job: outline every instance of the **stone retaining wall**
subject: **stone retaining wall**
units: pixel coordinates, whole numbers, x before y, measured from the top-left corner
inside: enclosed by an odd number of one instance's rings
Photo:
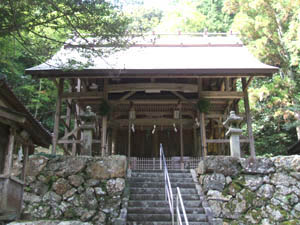
[[[36,220],[42,219],[87,221],[94,224],[120,224],[120,218],[122,206],[126,201],[126,195],[124,197],[126,168],[126,157],[117,155],[102,158],[96,157],[69,157],[63,156],[50,159],[45,156],[34,156],[30,157],[27,169],[27,174],[26,185],[24,194],[23,219]]]
[[[196,171],[198,175],[199,181],[208,202],[213,212],[215,217],[223,219],[224,224],[258,224],[269,225],[281,224],[292,225],[300,224],[300,156],[281,156],[270,158],[257,158],[257,160],[245,159],[241,159],[232,157],[216,156],[210,156],[201,161]]]

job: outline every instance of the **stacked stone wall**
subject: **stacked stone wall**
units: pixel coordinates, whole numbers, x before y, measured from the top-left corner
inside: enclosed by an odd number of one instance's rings
[[[30,157],[27,169],[27,174],[25,190],[23,197],[24,201],[22,217],[27,220],[40,220],[44,219],[51,220],[67,220],[87,222],[90,224],[121,224],[117,222],[122,220],[122,208],[126,207],[125,178],[127,165],[125,156],[111,156],[102,158],[88,157],[69,157],[63,156],[50,159],[45,156],[35,156]]]
[[[300,224],[300,156],[280,156],[271,158],[241,159],[232,157],[214,156],[210,156],[201,161],[196,171],[200,185],[213,212],[215,217],[223,219],[224,225],[231,224],[253,224],[274,225],[278,224],[293,225]]]

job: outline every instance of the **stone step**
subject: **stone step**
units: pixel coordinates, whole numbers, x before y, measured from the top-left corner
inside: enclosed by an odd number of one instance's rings
[[[146,177],[148,178],[142,177],[132,177],[129,179],[131,183],[134,182],[140,182],[149,183],[160,182],[164,182],[164,179],[161,177]],[[177,178],[170,177],[170,182],[173,183],[192,183],[194,182],[192,178]]]
[[[128,214],[127,217],[127,221],[148,221],[146,222],[155,221],[169,221],[170,224],[171,219],[172,219],[170,214]],[[207,222],[207,220],[206,215],[202,214],[187,214],[188,221],[191,222]]]
[[[166,214],[170,213],[170,209],[168,205],[167,207],[152,207],[154,208],[148,207],[128,207],[128,213],[131,214]],[[189,214],[205,214],[204,209],[202,208],[189,208],[185,207],[186,213]],[[175,206],[174,209],[176,208]]]
[[[136,188],[131,187],[130,189],[130,193],[133,194],[160,194],[165,192],[165,189],[163,188],[144,188],[140,187]],[[179,190],[183,196],[184,194],[189,195],[196,195],[197,193],[197,192],[195,188],[184,188]],[[176,194],[176,188],[172,188],[173,195],[174,194]]]
[[[131,192],[130,196],[130,200],[165,200],[165,194],[132,194]],[[194,194],[195,195],[183,194],[182,193],[182,198],[184,201],[185,202],[187,200],[200,200],[199,196]],[[173,196],[175,201],[175,193]]]
[[[142,221],[144,222],[137,221],[133,221],[131,222],[127,222],[127,225],[169,225],[172,223],[170,222],[165,222],[161,221],[155,222],[148,222]],[[209,225],[209,223],[207,222],[189,222],[189,225]],[[184,221],[182,224],[185,225]],[[176,225],[176,222],[175,223]]]
[[[137,182],[129,181],[130,188],[140,187],[141,188],[163,188],[165,187],[165,183],[163,182],[148,183],[142,182]],[[174,188],[179,187],[180,189],[187,188],[195,188],[195,183],[189,183],[175,182],[170,185]]]
[[[146,200],[148,201],[141,200],[143,201],[135,200],[129,200],[128,205],[130,207],[150,207],[148,208],[157,207],[169,207],[168,202],[167,202],[164,200]],[[199,208],[202,207],[201,202],[198,200],[187,200],[185,201],[184,202],[184,206],[188,208],[199,207]]]

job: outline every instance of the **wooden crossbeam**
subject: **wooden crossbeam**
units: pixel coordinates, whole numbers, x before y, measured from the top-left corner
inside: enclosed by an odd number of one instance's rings
[[[63,136],[60,140],[65,139],[66,139],[72,135],[74,135],[80,128],[81,127],[77,127],[70,132]]]
[[[213,99],[238,99],[243,98],[243,92],[229,91],[200,91],[199,94],[202,98]],[[63,99],[99,99],[103,98],[103,92],[96,92],[92,91],[94,92],[80,92],[64,93],[62,96]],[[134,90],[132,91],[136,91],[138,90]],[[143,92],[145,89],[144,87]],[[190,102],[190,99],[186,99],[189,100]],[[157,84],[153,85],[156,86],[156,85]],[[178,94],[177,92],[176,96]]]
[[[94,91],[90,91],[88,92],[79,92],[63,93],[62,95],[62,99],[99,99],[103,98],[103,92]]]
[[[209,143],[230,143],[230,140],[228,139],[207,139],[206,142]],[[240,142],[243,143],[249,143],[249,139],[240,139]]]
[[[81,144],[83,142],[80,140],[59,140],[58,143],[61,144],[75,144],[73,143],[77,144]],[[102,142],[99,140],[94,139],[93,141],[92,139],[92,143],[95,144],[99,144]]]
[[[254,77],[250,77],[246,83],[245,85],[244,83],[243,90],[244,91],[246,91],[251,83],[251,81],[252,81]]]
[[[111,93],[116,92],[135,91],[155,90],[160,91],[160,90],[165,91],[176,91],[192,93],[193,92],[197,92],[197,85],[193,84],[172,83],[132,83],[130,84],[117,84],[109,85],[108,88],[108,92]]]
[[[7,108],[3,107],[0,106],[0,117],[4,118],[5,120],[9,120],[13,121],[17,123],[21,123],[21,124],[25,123],[26,119],[25,116],[20,113],[15,112]]]
[[[136,93],[136,91],[132,91],[128,93],[123,96],[118,100],[122,101],[128,99],[128,98]]]
[[[162,118],[147,118],[143,119],[136,119],[131,122],[136,125],[151,126],[155,125],[162,126],[172,126],[174,123],[179,126],[180,121],[178,119]],[[128,126],[129,122],[129,120],[127,119],[118,119],[120,120],[115,120],[110,122],[110,124],[117,124],[121,126]],[[182,124],[185,125],[191,125],[191,129],[194,122],[194,120],[192,119],[182,119]]]
[[[189,100],[182,95],[176,91],[171,91],[171,93],[178,97],[180,99],[184,101],[188,101]]]

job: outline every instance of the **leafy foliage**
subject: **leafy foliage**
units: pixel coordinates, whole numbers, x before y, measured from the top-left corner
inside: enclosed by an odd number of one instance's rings
[[[241,38],[255,56],[266,63],[280,67],[280,74],[275,75],[273,79],[268,78],[254,81],[251,89],[249,89],[254,119],[254,133],[258,152],[262,154],[268,152],[278,154],[285,154],[288,146],[292,145],[296,140],[296,136],[295,127],[300,130],[298,121],[300,121],[298,101],[297,101],[300,89],[300,81],[299,77],[300,69],[299,63],[300,57],[300,37],[299,32],[300,22],[299,18],[300,8],[300,0],[260,0],[256,1],[242,0],[226,0],[224,10],[230,14],[235,14],[234,21],[232,25],[233,30],[240,33]],[[300,132],[297,137],[300,138]]]
[[[233,20],[233,15],[229,15],[223,11],[223,6],[224,0],[217,0],[213,1],[209,0],[184,0],[180,1],[174,1],[172,9],[166,14],[158,28],[158,30],[176,32],[180,31],[185,32],[202,32],[206,31],[211,32],[225,32],[229,31],[231,24]]]
[[[0,72],[7,75],[7,79],[16,94],[37,119],[41,120],[44,125],[51,130],[53,122],[53,115],[55,110],[56,88],[52,82],[46,79],[36,80],[24,75],[25,69],[46,61],[51,56],[64,44],[66,40],[72,37],[83,39],[82,51],[85,55],[85,45],[91,41],[91,37],[97,37],[93,40],[93,45],[108,44],[113,47],[113,51],[126,46],[131,37],[130,36],[131,32],[143,31],[143,29],[135,29],[139,24],[132,25],[133,16],[126,16],[117,5],[105,0],[48,0],[44,1],[34,0],[4,0],[0,2]],[[104,55],[101,51],[94,53]],[[67,44],[72,45],[72,41]]]
[[[114,46],[119,46],[126,43],[124,36],[128,34],[128,25],[131,21],[131,19],[123,15],[121,11],[117,10],[117,7],[106,1],[102,0],[48,0],[44,1],[34,0],[23,0],[17,1],[9,0],[5,0],[0,3],[0,37],[14,37],[14,40],[20,44],[33,57],[49,57],[72,35],[82,38],[88,44],[88,37],[97,37],[98,44],[109,43]],[[44,61],[45,58],[42,58],[38,61]]]
[[[199,110],[199,112],[203,113],[207,113],[209,110],[211,105],[209,100],[202,98],[200,98],[197,103],[196,106],[197,110]]]

